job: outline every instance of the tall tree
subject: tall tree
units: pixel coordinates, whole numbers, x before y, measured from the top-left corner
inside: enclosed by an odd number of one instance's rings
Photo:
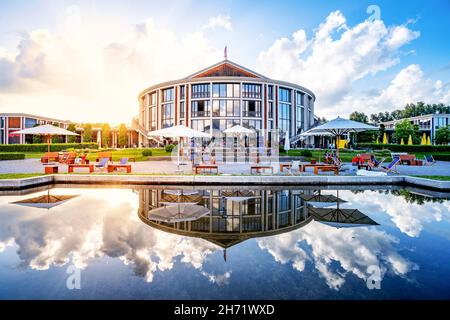
[[[67,128],[67,130],[72,132],[76,132],[76,125],[74,123],[70,123]],[[76,136],[68,136],[68,143],[75,143],[76,141]]]
[[[119,128],[118,129],[118,141],[119,147],[126,147],[127,143],[127,129],[125,124],[120,124]]]
[[[93,134],[92,129],[92,124],[88,123],[83,125],[84,132],[83,133],[83,142],[92,142],[93,137],[92,134]]]
[[[364,123],[368,123],[368,119],[367,115],[366,115],[362,112],[355,111],[350,114],[349,119],[355,121]]]
[[[408,141],[410,134],[411,136],[414,144],[418,144],[420,140],[420,136],[419,127],[416,125],[411,124],[410,120],[405,119],[397,123],[395,127],[395,137],[398,144],[402,138],[404,141]]]
[[[102,126],[102,146],[105,147],[109,147],[111,143],[111,129],[109,124],[108,123],[104,123]]]
[[[435,143],[438,144],[448,144],[450,141],[450,126],[445,126],[447,127],[442,127],[436,130]]]

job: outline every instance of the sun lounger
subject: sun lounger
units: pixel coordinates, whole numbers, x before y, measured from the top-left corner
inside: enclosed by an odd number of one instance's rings
[[[383,166],[379,167],[381,170],[387,173],[391,172],[395,173],[399,173],[396,169],[397,166],[400,162],[400,158],[398,157],[394,157],[394,158],[391,163],[390,163],[385,167]]]
[[[95,168],[98,169],[107,169],[107,165],[109,161],[109,158],[104,157],[106,158],[101,158],[98,164],[95,165]]]
[[[127,173],[131,173],[131,164],[128,164],[128,158],[121,158],[118,164],[108,164],[107,166],[107,170],[108,172],[112,172],[118,169],[125,168]]]
[[[427,165],[432,165],[436,164],[436,162],[432,155],[431,154],[429,155],[424,155],[425,163]]]
[[[112,162],[112,152],[99,152],[99,153],[96,159],[96,162],[98,162],[103,158],[108,158],[110,162],[111,160]]]

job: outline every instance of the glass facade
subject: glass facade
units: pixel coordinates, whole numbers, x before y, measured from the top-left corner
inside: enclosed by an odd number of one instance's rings
[[[279,93],[278,116],[278,125],[281,132],[284,132],[289,131],[290,127],[291,115],[290,117],[291,107],[291,90],[283,88],[279,88]]]
[[[175,115],[175,110],[173,101],[174,99],[174,90],[173,88],[169,88],[162,91],[162,103],[163,101],[161,113],[162,117],[162,128],[165,128],[170,127],[174,125]]]
[[[228,84],[223,83],[219,84],[213,84],[213,98],[239,98],[240,96],[240,85],[238,84]]]
[[[245,100],[243,102],[243,117],[261,117],[261,101]]]
[[[209,117],[210,115],[210,101],[208,100],[199,100],[197,101],[193,101],[191,105],[191,116],[194,117]]]
[[[243,84],[242,91],[242,97],[245,98],[254,98],[261,99],[261,85],[257,84]]]
[[[214,117],[240,117],[240,101],[238,100],[213,100],[212,115]]]
[[[192,85],[192,99],[205,98],[209,98],[210,96],[210,85],[208,84],[196,84]]]
[[[20,129],[21,127],[21,118],[19,117],[9,117],[8,120],[8,128],[13,128]]]
[[[208,119],[196,119],[191,121],[192,129],[204,132],[210,132],[211,126],[211,121]]]
[[[156,130],[157,128],[157,108],[156,93],[152,93],[149,97],[149,130],[152,131]]]

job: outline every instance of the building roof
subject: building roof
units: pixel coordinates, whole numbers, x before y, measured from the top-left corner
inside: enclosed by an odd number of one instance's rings
[[[188,79],[210,77],[247,77],[252,78],[269,79],[262,75],[235,63],[229,60],[223,60],[213,65],[208,67],[186,77],[183,79]]]
[[[39,116],[25,113],[0,113],[0,116],[7,117],[25,117],[32,118],[40,120],[50,121],[57,122],[65,123],[69,123],[72,121],[67,120],[63,120],[59,119],[51,118],[43,116]]]
[[[450,117],[450,114],[444,114],[434,113],[430,114],[422,115],[411,117],[393,120],[382,122],[379,123],[385,124],[389,124],[394,123],[405,120],[405,119],[410,120],[415,120],[428,118],[437,117]]]
[[[316,99],[315,94],[310,90],[302,86],[289,82],[272,79],[258,73],[229,60],[225,59],[213,65],[203,69],[188,76],[177,80],[174,80],[156,84],[147,88],[139,93],[138,99],[148,92],[159,88],[170,87],[179,83],[188,82],[219,81],[227,81],[227,78],[235,78],[234,81],[238,78],[242,78],[242,81],[249,82],[266,82],[271,81],[282,86],[297,88],[311,95],[314,100]]]

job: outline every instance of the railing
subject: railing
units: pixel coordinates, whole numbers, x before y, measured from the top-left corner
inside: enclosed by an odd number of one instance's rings
[[[192,97],[191,97],[192,99],[205,98],[209,98],[210,96],[210,92],[208,91],[206,92],[194,92],[192,93]]]
[[[261,112],[251,111],[243,111],[243,117],[261,117]]]
[[[191,116],[194,118],[195,117],[208,117],[210,116],[210,112],[208,111],[193,111]]]

